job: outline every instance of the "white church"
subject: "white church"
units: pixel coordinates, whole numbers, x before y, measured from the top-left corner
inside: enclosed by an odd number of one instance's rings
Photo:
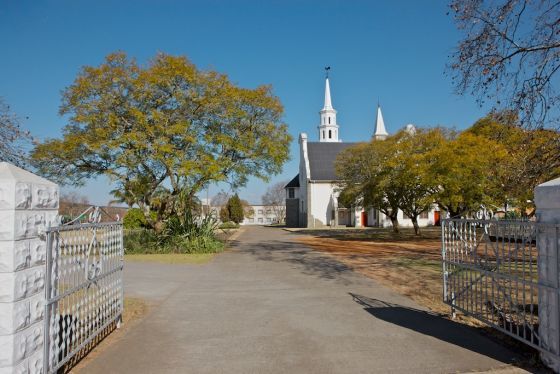
[[[307,133],[300,133],[299,138],[299,148],[300,154],[299,173],[285,186],[286,192],[286,226],[291,227],[303,227],[312,228],[345,226],[358,227],[386,227],[391,226],[391,221],[382,213],[372,208],[355,207],[347,208],[338,205],[337,177],[335,173],[335,159],[340,152],[357,143],[343,142],[339,139],[340,130],[337,120],[337,112],[332,105],[329,79],[327,75],[325,85],[324,107],[320,112],[320,123],[318,127],[318,141],[309,141]],[[380,141],[384,140],[389,134],[386,130],[380,106],[378,104],[373,139]],[[420,226],[433,225],[439,223],[439,212],[433,210],[421,215],[418,220]],[[401,227],[412,227],[412,222],[399,211],[398,218]]]

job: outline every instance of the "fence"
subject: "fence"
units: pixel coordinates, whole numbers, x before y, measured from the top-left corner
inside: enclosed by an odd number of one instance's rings
[[[123,260],[123,231],[121,222],[93,223],[58,226],[47,230],[47,249],[45,286],[46,290],[44,360],[45,373],[55,372],[89,349],[101,335],[121,322],[123,307],[123,287],[122,282]]]
[[[522,221],[445,219],[442,223],[442,245],[444,284],[444,301],[452,307],[453,314],[457,310],[474,317],[507,334],[541,351],[556,355],[539,334],[539,297],[551,292],[557,295],[559,291],[558,282],[554,284],[545,284],[539,280],[539,252],[543,253],[541,245],[549,246],[556,257],[554,263],[558,264],[558,236],[560,225]],[[544,235],[555,240],[538,240]]]

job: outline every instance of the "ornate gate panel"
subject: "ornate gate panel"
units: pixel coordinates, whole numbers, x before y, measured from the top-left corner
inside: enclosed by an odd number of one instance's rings
[[[560,226],[526,221],[470,220],[458,219],[447,219],[442,221],[442,248],[444,287],[443,294],[444,302],[451,306],[453,314],[457,310],[474,317],[503,332],[541,351],[554,354],[539,334],[539,301],[544,301],[543,294],[559,295],[559,284],[545,284],[539,280],[539,269],[543,264],[539,262],[539,252],[544,253],[543,249],[555,254],[555,262],[558,263],[558,234]],[[549,238],[551,231],[556,233],[556,240],[539,240],[546,234]],[[548,248],[537,248],[544,245]]]
[[[44,356],[44,366],[47,373],[55,372],[92,347],[100,336],[105,334],[120,323],[123,310],[123,285],[122,280],[124,248],[122,223],[118,222],[108,223],[88,223],[54,227],[47,230],[46,292]]]

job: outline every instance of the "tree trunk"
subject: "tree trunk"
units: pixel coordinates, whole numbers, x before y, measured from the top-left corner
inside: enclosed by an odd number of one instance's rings
[[[417,221],[418,216],[411,216],[411,221],[412,221],[415,233],[415,235],[419,235],[420,233],[420,229],[418,223],[418,219]]]
[[[392,225],[394,234],[395,233],[399,233],[399,224],[396,214],[395,216],[391,215],[390,218]]]

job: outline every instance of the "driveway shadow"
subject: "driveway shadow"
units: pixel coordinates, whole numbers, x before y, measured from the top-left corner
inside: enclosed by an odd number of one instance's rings
[[[280,240],[269,240],[256,243],[234,243],[232,247],[241,252],[248,253],[254,256],[261,261],[267,261],[290,264],[304,274],[324,279],[332,280],[345,285],[353,284],[354,282],[348,278],[356,276],[352,268],[330,257],[314,251],[296,242]]]
[[[452,321],[437,314],[391,303],[385,301],[367,297],[353,293],[349,293],[353,300],[360,305],[375,318],[397,325],[440,340],[498,360],[505,363],[514,365],[522,360],[521,354],[504,347],[503,342],[495,341],[489,337],[482,335],[480,329]],[[533,373],[543,373],[544,371],[523,367]]]

